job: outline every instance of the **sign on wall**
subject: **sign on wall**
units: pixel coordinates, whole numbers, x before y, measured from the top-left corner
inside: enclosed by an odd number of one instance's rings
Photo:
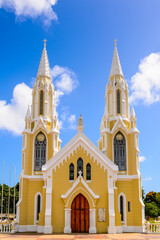
[[[104,208],[98,208],[98,221],[101,222],[105,222],[106,220],[106,209]]]

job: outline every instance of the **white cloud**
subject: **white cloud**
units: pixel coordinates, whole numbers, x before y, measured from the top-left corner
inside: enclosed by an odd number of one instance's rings
[[[143,178],[142,181],[152,181],[152,177],[150,175],[149,177]]]
[[[57,16],[55,12],[54,12],[52,8],[56,3],[58,1],[54,0],[0,0],[0,8],[4,8],[6,10],[14,12],[17,18],[23,20],[27,18],[36,19],[36,18],[41,17],[42,18],[45,25],[49,25],[50,24],[52,20],[57,20]]]
[[[15,134],[19,134],[23,131],[24,127],[24,120],[27,109],[29,104],[31,104],[31,94],[32,90],[26,84],[22,83],[17,85],[16,85],[13,91],[13,98],[12,98],[10,103],[8,103],[5,101],[0,101],[0,129],[4,129],[12,132]]]
[[[13,91],[13,96],[10,102],[11,103],[8,103],[4,100],[0,100],[0,129],[4,129],[10,131],[15,134],[21,134],[24,128],[24,123],[25,115],[27,111],[28,105],[31,105],[32,101],[32,89],[29,87],[24,83],[19,83],[21,84],[16,85]],[[60,103],[60,99],[63,95],[71,93],[77,86],[78,85],[78,81],[74,72],[70,69],[58,66],[55,66],[52,70],[53,81],[55,81],[56,89],[55,97],[56,99],[56,105],[57,107]],[[60,127],[63,128],[63,125],[66,125],[65,129],[66,128],[75,129],[75,122],[76,120],[75,115],[70,115],[68,110],[66,109],[69,107],[63,107],[62,110],[59,123],[60,123]],[[67,121],[67,125],[66,124]]]
[[[155,102],[160,101],[160,53],[153,53],[141,60],[141,61],[139,65],[139,70],[131,79],[131,90],[130,103],[135,104],[141,102],[145,104],[151,104]]]
[[[74,115],[70,115],[68,119],[69,124],[69,128],[75,130],[76,128],[76,116]]]
[[[144,162],[146,159],[146,157],[144,156],[140,156],[139,158],[139,162]]]
[[[56,88],[56,105],[59,105],[60,101],[60,97],[64,95],[64,94],[68,94],[72,92],[78,85],[79,83],[76,74],[70,69],[66,67],[63,67],[56,65],[51,69],[51,74],[53,81],[54,84]]]

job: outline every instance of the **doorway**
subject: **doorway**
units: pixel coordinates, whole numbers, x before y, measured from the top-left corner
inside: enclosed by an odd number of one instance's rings
[[[72,232],[82,233],[85,232],[89,232],[89,204],[87,200],[82,194],[78,194],[74,199],[71,206],[71,226]]]

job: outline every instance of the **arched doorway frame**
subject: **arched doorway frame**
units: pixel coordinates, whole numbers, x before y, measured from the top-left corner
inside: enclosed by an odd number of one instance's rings
[[[78,177],[78,178],[74,184],[72,186],[67,192],[65,195],[61,195],[61,197],[64,201],[65,221],[64,233],[71,233],[71,205],[75,197],[80,193],[86,198],[89,204],[89,233],[95,233],[97,232],[96,225],[96,203],[99,198],[99,195],[96,195],[89,187],[85,182],[82,177]]]

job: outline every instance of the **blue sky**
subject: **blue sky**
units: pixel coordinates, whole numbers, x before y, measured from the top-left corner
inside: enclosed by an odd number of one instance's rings
[[[60,79],[64,75],[68,77],[69,84],[63,89],[58,86],[57,79],[53,79],[53,84],[64,94],[59,97],[59,102],[57,109],[62,126],[60,134],[64,146],[77,132],[75,128],[79,115],[82,114],[84,122],[84,132],[96,145],[100,135],[100,125],[104,110],[104,94],[110,71],[114,47],[113,40],[117,39],[119,55],[124,76],[129,86],[131,102],[135,109],[137,120],[137,127],[140,131],[139,144],[141,160],[140,167],[142,175],[142,184],[146,193],[152,190],[159,191],[160,173],[159,175],[160,159],[159,155],[160,115],[160,16],[159,12],[160,2],[155,0],[119,0],[58,0],[55,4],[55,0],[41,0],[41,6],[37,5],[37,0],[29,1],[25,0],[21,3],[16,0],[12,3],[8,0],[1,0],[0,5],[0,30],[1,34],[0,43],[1,48],[0,55],[0,143],[1,149],[0,162],[5,161],[5,183],[8,183],[10,162],[12,167],[12,186],[13,184],[13,170],[16,166],[17,180],[21,170],[21,160],[22,138],[20,132],[23,127],[23,117],[26,110],[27,101],[24,95],[30,92],[36,77],[43,47],[43,39],[47,38],[47,50],[51,69],[55,71],[55,66],[61,69]],[[2,167],[0,173],[0,182],[2,178]]]

